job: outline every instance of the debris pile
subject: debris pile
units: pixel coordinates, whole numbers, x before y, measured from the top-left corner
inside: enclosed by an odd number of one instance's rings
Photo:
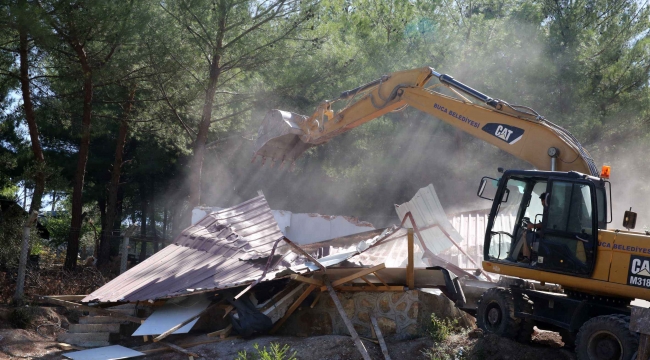
[[[83,298],[77,297],[44,297],[45,301],[87,312],[84,323],[93,324],[101,317],[119,319],[129,325],[131,336],[161,344],[162,349],[179,352],[191,357],[198,356],[184,349],[191,343],[173,344],[167,340],[168,336],[203,331],[203,341],[219,341],[235,336],[247,338],[256,334],[275,333],[284,328],[293,328],[303,335],[328,334],[350,334],[364,359],[368,356],[359,336],[371,337],[384,344],[383,336],[414,335],[423,332],[433,308],[446,309],[446,316],[463,317],[453,303],[441,297],[438,288],[445,289],[454,278],[462,278],[466,281],[481,281],[478,276],[444,260],[439,254],[463,241],[447,219],[433,188],[429,186],[419,191],[411,202],[396,206],[402,225],[376,230],[370,224],[342,217],[329,217],[271,210],[263,195],[227,209],[200,209],[205,215],[179,235],[170,245]],[[97,333],[70,332],[61,337],[71,349],[97,345]],[[132,350],[118,345],[83,351],[119,353],[127,358]],[[101,346],[116,342],[111,334],[104,331]],[[71,358],[85,359],[84,354],[80,352],[65,355]],[[303,305],[301,316],[291,317]],[[96,328],[109,328],[107,324]]]

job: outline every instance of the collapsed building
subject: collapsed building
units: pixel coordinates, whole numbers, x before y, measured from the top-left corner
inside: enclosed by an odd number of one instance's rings
[[[129,351],[121,347],[109,346],[117,340],[116,326],[91,326],[101,318],[115,318],[117,322],[131,322],[131,336],[159,342],[172,334],[202,332],[209,337],[225,338],[231,335],[248,336],[264,333],[278,333],[302,336],[330,334],[350,334],[362,352],[359,337],[410,337],[425,333],[432,314],[470,320],[453,305],[472,306],[465,301],[454,304],[441,291],[454,300],[458,297],[449,293],[449,281],[489,283],[492,279],[480,270],[478,255],[482,253],[477,236],[481,231],[478,215],[473,223],[461,214],[456,226],[447,217],[433,189],[433,185],[419,190],[413,200],[395,207],[401,224],[377,230],[371,224],[347,217],[300,214],[271,209],[263,195],[229,208],[196,208],[193,213],[193,224],[185,230],[169,245],[90,294],[76,298],[81,304],[70,302],[71,298],[48,299],[63,305],[73,305],[95,316],[85,316],[58,340],[68,344],[87,347],[108,346],[105,351]],[[461,236],[459,231],[474,226],[474,242]],[[83,350],[65,355],[74,359],[84,359]],[[161,342],[173,350],[180,351],[177,345]],[[101,330],[102,336],[93,336],[92,329]],[[108,325],[109,319],[100,322]]]

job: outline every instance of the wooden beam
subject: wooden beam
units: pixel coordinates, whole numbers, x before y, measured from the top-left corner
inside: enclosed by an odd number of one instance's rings
[[[234,308],[234,306],[230,305],[229,305],[224,308],[224,310],[225,312],[222,318],[225,318]]]
[[[387,347],[377,321],[374,315],[371,315],[370,317],[372,325],[374,329],[376,335],[379,342],[380,347],[385,358],[385,360],[391,360],[390,356],[389,355]]]
[[[69,301],[79,301],[88,296],[86,295],[48,295],[50,296],[45,296],[47,297],[60,300]]]
[[[323,282],[319,280],[307,277],[306,277],[296,274],[290,276],[291,279],[294,280],[318,286],[324,286]]]
[[[276,323],[269,333],[274,334],[289,317],[300,305],[305,299],[313,290],[318,287],[315,285],[310,285],[291,306],[286,312],[284,316],[279,320]]]
[[[65,351],[76,350],[83,350],[87,349],[85,347],[81,347],[65,343],[57,343],[57,346],[63,350]]]
[[[364,285],[362,286],[340,286],[335,289],[340,292],[356,292],[360,291],[373,292],[401,292],[405,291],[405,286],[378,286],[372,287]]]
[[[152,340],[155,342],[157,342],[165,338],[187,324],[194,320],[198,318],[213,308],[219,305],[218,303],[210,306],[205,309],[198,314],[193,316],[190,318],[173,327],[157,337]]]
[[[314,300],[310,306],[310,308],[314,308],[317,303],[319,300],[322,294],[322,292],[319,292]]]
[[[291,246],[292,249],[306,257],[323,271],[325,272],[326,268],[317,260],[304,250],[285,237],[284,236],[284,241]]]
[[[64,300],[60,300],[52,297],[45,296],[39,298],[39,299],[52,304],[63,306],[67,308],[76,309],[95,312],[97,314],[102,315],[109,316],[126,320],[136,323],[141,324],[143,319],[136,317],[127,315],[122,313],[89,306]]]
[[[240,338],[240,336],[229,337],[224,339],[218,338],[205,340],[182,344],[176,345],[182,348],[189,348],[205,344],[224,341],[229,340]],[[165,347],[159,347],[152,349],[145,349],[139,350],[138,348],[132,349],[138,351],[147,354],[151,354],[161,352],[169,351],[172,349]]]
[[[171,349],[172,350],[185,355],[192,357],[200,357],[200,355],[196,353],[187,350],[179,346],[170,343],[164,342],[160,342],[160,344]]]
[[[415,287],[414,268],[414,233],[412,228],[407,229],[407,241],[408,261],[406,271],[406,279],[408,288],[412,291]]]
[[[385,264],[382,263],[371,268],[367,268],[362,270],[358,272],[342,278],[335,281],[330,284],[335,287],[369,274],[373,273],[377,271],[385,268]],[[321,291],[327,290],[326,286],[321,287]]]
[[[377,287],[372,283],[364,276],[362,276],[361,279],[364,280],[367,284],[373,288]]]
[[[226,328],[213,332],[207,334],[208,337],[213,337],[218,336],[222,338],[223,338],[227,337],[230,333],[232,329],[232,324],[229,324]]]
[[[385,286],[388,287],[388,286],[387,282],[382,279],[376,271],[375,273],[372,274]]]
[[[323,280],[330,295],[351,336],[353,339],[357,348],[361,355],[364,360],[371,360],[371,359],[368,353],[352,323],[347,316],[345,310],[342,305],[335,291],[326,274],[323,275]]]

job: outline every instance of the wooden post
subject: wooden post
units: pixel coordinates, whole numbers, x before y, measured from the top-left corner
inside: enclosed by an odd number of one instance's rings
[[[122,244],[122,250],[120,268],[120,274],[124,273],[127,269],[128,250],[129,242],[129,238],[128,236],[124,236]]]
[[[343,307],[326,274],[324,274],[322,279],[325,284],[330,295],[332,299],[350,334],[355,343],[358,350],[361,354],[364,360],[371,360],[367,351],[365,347],[361,341],[358,334],[354,328],[352,323],[347,316]]]
[[[408,261],[407,265],[406,274],[407,285],[410,290],[412,290],[415,288],[414,269],[414,232],[412,228],[407,229],[407,237],[408,245],[407,243],[408,255]]]

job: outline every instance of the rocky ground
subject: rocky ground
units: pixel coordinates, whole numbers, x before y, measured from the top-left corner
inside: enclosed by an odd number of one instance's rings
[[[573,352],[563,349],[561,339],[557,333],[536,330],[531,343],[525,345],[494,336],[484,336],[480,330],[475,329],[453,334],[440,343],[435,343],[431,337],[425,337],[399,341],[388,341],[389,353],[392,359],[462,359],[467,360],[560,359],[575,360]],[[273,343],[289,347],[287,354],[295,354],[295,359],[317,360],[362,359],[349,336],[325,335],[309,337],[263,336],[247,340],[236,338],[195,346],[188,349],[206,359],[258,359],[256,348],[270,350]],[[33,322],[25,329],[15,329],[11,327],[9,319],[9,308],[0,308],[0,359],[61,359],[66,352],[61,350],[56,346],[56,333],[64,330],[68,323],[68,314],[63,309],[44,307],[31,309],[34,313]],[[179,344],[209,339],[203,335],[187,334],[169,337],[169,342]],[[167,351],[150,354],[142,359],[185,360],[187,356]],[[159,348],[160,344],[143,343],[141,339],[132,338],[122,344],[139,350]],[[371,341],[363,340],[372,359],[383,359],[379,345]]]

